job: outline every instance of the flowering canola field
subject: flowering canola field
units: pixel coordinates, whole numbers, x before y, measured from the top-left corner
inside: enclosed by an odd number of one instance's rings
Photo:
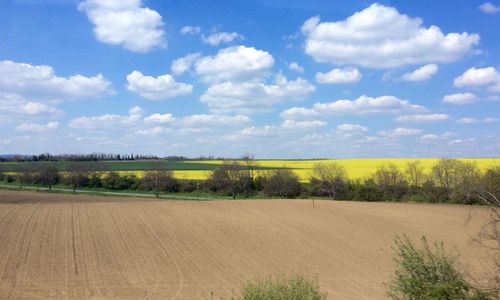
[[[353,180],[366,178],[371,176],[381,166],[389,163],[396,165],[399,169],[404,170],[408,162],[419,161],[426,172],[430,172],[433,165],[437,163],[438,158],[422,158],[418,159],[410,158],[391,158],[387,159],[351,159],[329,160],[257,160],[256,162],[259,167],[268,169],[271,168],[287,168],[293,170],[299,177],[302,182],[307,182],[311,176],[313,166],[318,163],[337,163],[343,166],[346,170],[348,177]],[[210,170],[174,170],[174,174],[177,178],[182,179],[200,180],[207,179],[211,172]],[[467,158],[459,160],[476,163],[481,170],[483,170],[497,166],[500,166],[500,158]],[[210,160],[206,161],[185,161],[184,164],[196,163],[197,164],[208,164],[216,166],[222,164],[224,161],[216,160]],[[262,170],[258,172],[264,173],[268,171]]]

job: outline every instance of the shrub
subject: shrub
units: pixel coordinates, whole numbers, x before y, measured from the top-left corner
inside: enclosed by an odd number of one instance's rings
[[[5,180],[6,176],[5,173],[1,172],[0,173],[0,181],[1,181]]]
[[[297,176],[293,171],[286,169],[279,169],[273,171],[269,177],[265,179],[263,183],[264,187],[264,192],[269,196],[277,196],[283,198],[293,198],[299,196],[302,190],[302,186],[301,186]]]
[[[388,296],[392,299],[402,300],[449,299],[489,299],[486,295],[475,289],[465,281],[462,274],[456,268],[457,261],[456,256],[445,251],[443,243],[436,243],[431,247],[424,236],[422,239],[422,248],[417,248],[407,236],[395,238],[397,256],[395,260],[397,265],[395,273],[389,287]]]
[[[250,281],[243,286],[241,297],[242,300],[300,300],[304,299],[311,300],[317,300],[326,299],[326,294],[320,292],[319,285],[317,279],[311,280],[307,280],[300,276],[297,276],[289,278],[279,277],[266,280],[258,279]]]
[[[137,189],[138,184],[138,180],[136,176],[134,175],[128,175],[120,176],[120,174],[116,172],[109,172],[102,180],[102,184],[104,188],[114,190],[116,190]]]

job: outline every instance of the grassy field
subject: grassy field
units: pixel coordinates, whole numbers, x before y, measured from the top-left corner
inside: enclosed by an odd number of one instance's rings
[[[390,159],[351,159],[329,160],[257,160],[259,172],[265,172],[273,169],[286,168],[291,169],[299,176],[300,180],[304,182],[308,181],[312,173],[312,167],[319,162],[327,163],[334,162],[344,166],[350,179],[362,179],[370,176],[382,165],[390,163],[394,164],[403,170],[407,163],[416,160],[420,161],[426,172],[429,172],[432,166],[439,160],[435,158],[423,158],[419,159],[409,158],[392,158]],[[204,161],[196,160],[191,161],[163,161],[166,167],[174,171],[174,175],[179,179],[202,180],[207,179],[211,171],[221,165],[224,161],[216,160],[208,160]],[[108,161],[100,163],[109,171],[117,171],[121,173],[133,173],[140,176],[155,167],[155,161]],[[500,158],[464,158],[463,161],[475,162],[482,170],[496,166],[500,166]],[[0,163],[0,166],[7,171],[13,171],[19,163]],[[70,163],[64,162],[55,162],[60,171],[65,171]]]
[[[430,241],[444,241],[449,249],[456,247],[462,263],[475,273],[483,267],[484,251],[470,243],[487,214],[486,208],[455,205],[436,205],[397,203],[376,203],[317,201],[314,209],[309,200],[213,201],[159,201],[140,198],[125,198],[5,191],[0,192],[0,299],[141,299],[213,299],[228,299],[247,279],[278,274],[299,274],[309,277],[317,276],[322,291],[328,293],[328,299],[386,299],[384,282],[388,282],[394,269],[392,247],[394,235],[406,233],[415,241],[425,234]],[[466,222],[470,212],[472,217],[470,222]]]

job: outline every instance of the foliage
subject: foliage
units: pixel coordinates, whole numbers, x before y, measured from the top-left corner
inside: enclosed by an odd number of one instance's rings
[[[242,287],[241,298],[243,300],[319,300],[326,299],[326,293],[321,293],[317,279],[309,280],[299,276],[298,276],[288,278],[282,277],[271,278],[266,280],[262,279],[256,279],[248,282]]]
[[[421,240],[422,246],[419,248],[413,244],[411,240],[406,236],[401,237],[397,236],[395,240],[396,248],[396,270],[389,287],[388,295],[391,299],[402,300],[450,299],[489,299],[487,295],[474,288],[466,282],[463,276],[457,269],[457,257],[451,253],[445,251],[443,243],[436,243],[431,246],[424,236]]]
[[[294,198],[300,195],[302,188],[297,176],[290,170],[284,169],[276,170],[271,172],[269,176],[265,178],[263,185],[265,194],[269,196],[275,196],[283,198]]]

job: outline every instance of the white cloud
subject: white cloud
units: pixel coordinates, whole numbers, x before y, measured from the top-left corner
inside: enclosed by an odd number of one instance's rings
[[[407,73],[404,74],[401,78],[402,80],[407,81],[422,81],[430,79],[433,75],[437,73],[439,67],[435,64],[427,64],[411,72]]]
[[[129,111],[129,114],[132,115],[141,115],[145,112],[142,108],[138,106],[136,106],[132,107]]]
[[[108,0],[104,1],[98,0],[87,0],[80,3],[78,7],[81,11],[85,12],[90,21],[94,24],[94,34],[99,41],[109,44],[116,45],[120,45],[129,50],[136,52],[147,52],[155,48],[160,48],[166,46],[164,35],[162,18],[160,14],[154,10],[142,6],[142,0]]]
[[[466,71],[461,75],[454,79],[454,85],[457,87],[476,87],[487,86],[487,89],[492,92],[500,92],[500,73],[496,69],[492,67],[478,68],[472,67]]]
[[[18,115],[40,115],[44,114],[49,115],[53,115],[61,113],[61,111],[51,106],[44,104],[44,103],[28,101],[17,95],[11,94],[0,94],[0,115],[4,121],[11,116],[13,120]]]
[[[162,114],[156,113],[144,118],[145,123],[173,123],[175,119],[170,113],[166,114]]]
[[[209,44],[213,46],[216,46],[222,43],[229,43],[235,40],[236,39],[243,39],[243,36],[235,32],[230,32],[232,33],[226,32],[214,32],[208,36],[202,35],[202,41],[207,44]]]
[[[327,73],[318,72],[315,76],[317,82],[323,84],[350,84],[358,82],[361,80],[362,75],[357,68],[344,68],[342,69],[336,68]]]
[[[281,124],[281,128],[285,129],[294,130],[303,130],[314,129],[324,127],[327,125],[327,122],[318,120],[310,121],[300,121],[290,120],[286,120]]]
[[[342,21],[334,22],[321,22],[318,16],[310,18],[302,25],[301,30],[306,37],[305,46],[305,52],[313,57],[316,61],[341,65],[350,64],[373,68],[392,68],[409,65],[428,63],[444,63],[456,61],[473,51],[473,46],[479,43],[479,35],[465,33],[450,33],[445,35],[437,26],[424,27],[420,18],[412,18],[399,13],[396,9],[379,4],[372,4],[371,6],[353,15]]]
[[[332,102],[320,103],[315,103],[312,108],[298,107],[294,107],[283,111],[280,115],[281,117],[289,119],[308,119],[324,115],[355,115],[378,114],[392,114],[415,113],[420,113],[428,111],[425,107],[413,104],[408,101],[392,96],[371,97],[363,95],[354,100],[337,100]]]
[[[288,64],[288,68],[293,71],[300,73],[303,73],[304,72],[304,68],[298,64],[298,63],[294,61],[295,62],[292,62]]]
[[[28,132],[39,133],[54,130],[58,128],[60,123],[56,122],[50,122],[46,124],[25,123],[22,124],[16,127],[16,131],[23,132]]]
[[[500,12],[500,6],[497,6],[489,2],[485,2],[479,6],[479,8],[482,12],[490,14],[495,14],[499,12]]]
[[[201,32],[201,28],[198,26],[185,26],[181,28],[180,33],[184,35],[188,34],[195,35],[199,34]]]
[[[248,116],[239,114],[239,115],[230,116],[226,115],[219,115],[201,114],[196,115],[192,115],[184,117],[179,120],[178,124],[182,126],[207,125],[229,125],[236,126],[250,122],[252,120]]]
[[[395,119],[398,122],[411,122],[415,123],[434,122],[445,121],[449,119],[449,116],[446,114],[413,114],[415,115],[410,115],[400,116]]]
[[[478,122],[477,119],[473,118],[462,118],[455,121],[459,124],[473,124]]]
[[[276,126],[268,125],[267,126],[257,127],[253,126],[242,129],[239,133],[244,136],[261,137],[271,137],[276,136],[279,134],[278,129]]]
[[[313,109],[309,108],[299,107],[294,107],[287,109],[280,113],[280,116],[285,119],[308,119],[316,117],[320,115],[318,112]]]
[[[70,121],[69,127],[73,128],[82,129],[100,129],[107,128],[116,129],[120,127],[129,126],[137,123],[142,117],[143,109],[137,106],[129,109],[129,115],[106,114],[99,116],[87,117],[85,116],[76,118]]]
[[[152,100],[162,100],[192,93],[193,86],[189,84],[178,82],[169,74],[162,75],[157,77],[145,76],[140,71],[134,71],[127,75],[127,80],[128,82],[127,89],[138,94],[142,97]]]
[[[393,96],[383,96],[374,98],[364,95],[354,100],[339,100],[332,102],[314,104],[313,109],[317,112],[324,115],[341,115],[345,114],[360,115],[366,114],[387,113],[421,112],[427,110],[423,107],[418,105],[412,104],[408,100],[403,100]]]
[[[484,118],[483,121],[485,123],[496,123],[496,122],[500,121],[500,119],[496,118],[488,117],[486,118]]]
[[[452,94],[446,95],[444,96],[442,101],[443,103],[461,105],[469,104],[474,103],[478,101],[478,99],[476,95],[471,93],[455,93],[457,94]]]
[[[364,126],[357,124],[353,124],[345,123],[337,126],[337,131],[346,132],[359,132],[359,133],[368,131],[368,128]]]
[[[137,130],[136,133],[136,134],[140,135],[149,136],[155,136],[172,133],[173,131],[172,129],[159,126],[157,126],[155,127]]]
[[[198,59],[195,64],[195,72],[208,82],[217,82],[229,80],[233,81],[240,80],[249,80],[261,77],[267,73],[274,64],[274,60],[271,54],[265,51],[256,49],[252,47],[240,46],[233,46],[221,50],[214,56],[208,56]]]
[[[423,141],[432,141],[440,139],[440,136],[439,136],[435,134],[425,134],[427,135],[422,135],[419,139]]]
[[[276,75],[274,84],[267,84],[256,81],[234,82],[229,81],[222,83],[210,86],[204,94],[200,97],[200,101],[208,105],[211,112],[219,114],[222,113],[233,112],[247,114],[258,112],[272,111],[272,105],[290,100],[298,101],[302,100],[315,90],[315,87],[306,80],[301,78],[289,81],[282,75]]]
[[[397,128],[390,131],[383,131],[379,132],[380,135],[390,137],[401,137],[418,135],[418,134],[422,133],[422,130],[421,129],[409,128]]]
[[[171,73],[177,76],[181,75],[190,69],[194,63],[201,55],[201,53],[192,53],[180,58],[173,61],[171,65]]]
[[[45,65],[34,66],[29,64],[12,62],[8,60],[0,61],[0,92],[7,94],[14,94],[24,98],[30,99],[32,98],[50,100],[61,100],[83,98],[91,98],[111,95],[115,93],[111,86],[111,83],[100,74],[93,77],[86,77],[82,75],[75,75],[68,77],[62,77],[56,76],[53,68]]]

